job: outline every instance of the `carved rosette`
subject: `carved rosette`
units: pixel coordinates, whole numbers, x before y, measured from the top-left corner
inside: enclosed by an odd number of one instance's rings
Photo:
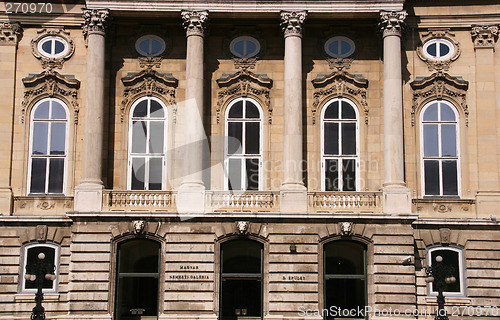
[[[204,36],[207,25],[208,17],[208,10],[199,11],[195,11],[181,10],[181,16],[183,20],[183,25],[186,32],[187,37],[194,35],[200,36]]]
[[[68,78],[54,71],[49,69],[37,75],[22,79],[26,89],[24,95],[21,112],[21,123],[24,123],[26,111],[29,106],[44,98],[58,98],[62,100],[70,106],[74,113],[74,123],[78,124],[79,105],[78,104],[78,90],[80,86],[80,81]]]
[[[303,28],[302,26],[306,19],[307,15],[307,11],[295,11],[291,12],[287,11],[281,11],[281,27],[285,38],[289,36],[297,36],[301,37],[302,35]]]
[[[380,21],[379,25],[383,34],[383,37],[392,36],[396,36],[401,37],[403,28],[404,30],[405,23],[404,21],[407,15],[406,11],[382,11],[380,14]]]
[[[18,42],[22,33],[22,29],[20,24],[19,23],[15,23],[1,22],[0,25],[0,45],[17,45]]]
[[[466,93],[468,89],[468,82],[462,79],[453,77],[446,73],[438,72],[421,80],[415,80],[410,85],[414,91],[413,96],[413,102],[411,116],[412,125],[415,126],[415,115],[416,111],[430,101],[437,99],[445,99],[460,107],[465,115],[465,125],[468,126],[468,118],[469,112],[466,100]]]
[[[85,21],[82,27],[84,36],[86,37],[91,34],[97,34],[105,36],[107,29],[109,26],[109,22],[110,18],[108,9],[92,9],[82,8],[83,12],[83,17]]]
[[[433,31],[422,34],[422,45],[418,46],[416,51],[419,58],[427,64],[429,71],[448,71],[451,63],[455,61],[459,57],[461,52],[460,48],[460,44],[456,41],[454,37],[455,35],[446,30],[441,31]],[[452,56],[445,60],[434,60],[429,58],[424,54],[423,49],[423,45],[429,41],[434,39],[443,39],[447,40],[452,44],[454,48],[454,52]]]
[[[367,94],[368,80],[356,77],[349,73],[345,72],[335,72],[329,75],[320,75],[313,80],[312,82],[315,88],[313,95],[312,116],[313,124],[316,124],[316,115],[318,110],[329,100],[336,98],[350,98],[354,103],[363,108],[365,116],[365,123],[368,124],[368,106],[366,94]]]
[[[476,49],[481,48],[494,48],[495,44],[498,39],[499,31],[499,27],[495,25],[496,26],[477,25],[473,25],[471,31],[471,35]]]
[[[70,32],[63,29],[43,29],[37,31],[38,35],[36,38],[32,39],[31,44],[32,53],[41,63],[43,69],[55,69],[53,68],[61,69],[65,61],[69,59],[73,55],[75,48],[74,42],[69,37]],[[44,56],[39,52],[38,48],[38,44],[41,40],[48,36],[57,36],[65,40],[68,46],[68,49],[64,55],[60,57],[56,58],[49,58]]]

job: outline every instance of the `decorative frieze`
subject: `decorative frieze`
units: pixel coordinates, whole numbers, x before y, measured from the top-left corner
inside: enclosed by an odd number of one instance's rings
[[[307,15],[307,11],[295,11],[291,12],[285,11],[281,11],[281,27],[284,34],[285,38],[289,36],[297,36],[301,37],[303,29],[303,24],[306,19]]]
[[[405,25],[404,21],[407,16],[406,11],[382,11],[380,14],[380,21],[379,25],[383,34],[383,37],[395,35],[401,37],[403,29]]]
[[[190,36],[195,35],[200,36],[204,36],[207,25],[208,17],[208,10],[198,11],[192,11],[184,10],[180,13],[183,20],[183,25],[186,31],[186,36]]]
[[[478,25],[473,25],[471,31],[471,35],[476,49],[481,48],[494,48],[495,44],[498,39],[499,31],[499,27],[495,25],[496,26]]]
[[[107,29],[109,26],[109,22],[110,18],[108,9],[89,9],[83,8],[83,17],[85,21],[82,27],[84,36],[86,37],[90,34],[99,34],[105,36]]]
[[[37,31],[38,35],[37,37],[31,40],[31,47],[33,56],[39,60],[40,60],[43,69],[61,69],[64,62],[70,58],[73,54],[75,49],[74,42],[69,37],[70,32],[60,28],[56,29],[43,29]],[[67,48],[62,56],[54,57],[47,57],[42,54],[39,50],[39,41],[48,36],[56,36],[61,38],[67,43]]]
[[[18,42],[22,33],[22,29],[20,24],[18,23],[1,22],[0,25],[0,45],[17,45]]]

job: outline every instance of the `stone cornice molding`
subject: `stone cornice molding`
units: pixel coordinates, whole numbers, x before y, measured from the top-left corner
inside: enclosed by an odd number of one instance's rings
[[[314,124],[316,124],[316,116],[317,112],[328,100],[336,98],[350,98],[354,103],[363,108],[365,117],[365,123],[368,123],[368,106],[366,94],[367,94],[368,80],[355,76],[347,72],[338,71],[327,75],[318,75],[312,82],[315,89],[313,93],[312,118]]]
[[[272,109],[270,97],[270,89],[272,86],[272,80],[263,75],[257,75],[248,71],[239,71],[231,75],[226,75],[218,79],[217,82],[221,90],[217,93],[218,100],[216,108],[216,113],[217,123],[220,123],[220,114],[223,107],[236,98],[245,97],[251,97],[256,99],[263,107],[267,108],[268,114],[268,124],[272,123]]]
[[[124,89],[123,98],[121,105],[121,110],[120,119],[123,123],[126,109],[135,101],[139,98],[145,96],[155,96],[164,101],[168,105],[175,105],[175,88],[178,84],[178,80],[170,74],[163,74],[151,69],[145,69],[140,72],[127,75],[121,79],[122,82],[126,88]],[[174,106],[174,124],[176,121],[176,110]]]
[[[412,126],[415,126],[415,115],[418,109],[422,107],[431,100],[438,99],[444,99],[450,102],[454,105],[460,107],[465,117],[465,125],[468,126],[468,118],[469,112],[466,100],[466,93],[469,85],[468,81],[451,76],[449,74],[441,72],[436,72],[429,76],[420,80],[416,80],[410,83],[410,85],[414,92],[413,93],[412,109],[411,116]]]
[[[384,38],[388,36],[396,36],[401,37],[405,24],[404,20],[408,16],[405,10],[401,11],[380,11],[380,21],[379,25],[381,29]]]
[[[495,44],[498,39],[499,31],[499,27],[496,25],[486,26],[488,25],[472,25],[471,34],[474,44],[474,49],[487,48],[494,48]]]
[[[0,45],[17,45],[18,42],[22,33],[22,29],[20,23],[15,22],[15,23],[4,22],[0,22]]]
[[[307,15],[307,11],[281,11],[281,27],[285,38],[289,36],[296,36],[301,37],[303,29],[303,23],[305,22]]]
[[[59,98],[72,107],[74,114],[74,123],[78,124],[79,105],[78,104],[78,90],[80,86],[80,82],[79,80],[62,75],[55,71],[51,70],[46,70],[39,74],[28,77],[22,79],[25,88],[24,98],[22,103],[21,116],[21,123],[25,123],[25,115],[27,108],[43,98]]]
[[[197,11],[181,10],[181,16],[183,20],[183,25],[186,32],[187,37],[195,35],[203,37],[205,33],[208,21],[208,10]]]
[[[106,32],[109,26],[110,18],[108,9],[92,9],[82,8],[83,13],[83,17],[85,21],[82,27],[84,36],[86,37],[91,34],[98,34],[104,36],[106,35]]]

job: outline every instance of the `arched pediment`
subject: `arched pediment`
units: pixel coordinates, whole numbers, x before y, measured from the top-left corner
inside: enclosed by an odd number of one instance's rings
[[[350,74],[351,73],[340,71],[342,72],[334,72],[328,75],[318,75],[312,82],[315,89],[313,95],[313,103],[312,108],[313,124],[316,124],[316,114],[319,108],[330,99],[343,97],[348,98],[364,109],[365,117],[365,123],[368,123],[368,107],[366,95],[367,94],[368,80],[364,79],[361,77]]]
[[[456,106],[460,107],[465,116],[465,123],[468,127],[468,117],[469,113],[466,101],[466,93],[468,89],[468,82],[460,78],[454,77],[442,72],[437,72],[425,78],[415,80],[410,84],[413,90],[412,112],[411,114],[413,127],[415,124],[415,115],[416,111],[430,101],[436,99],[445,99],[452,103]]]

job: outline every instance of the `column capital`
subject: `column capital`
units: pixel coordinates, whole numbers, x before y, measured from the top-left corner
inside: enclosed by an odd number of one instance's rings
[[[302,26],[307,16],[307,11],[281,11],[281,27],[285,38],[289,36],[297,36],[301,37],[302,35],[303,28]]]
[[[18,42],[21,34],[22,33],[22,29],[20,24],[16,22],[14,23],[4,22],[0,22],[0,45],[17,45]]]
[[[83,17],[85,21],[82,27],[84,36],[87,36],[91,34],[99,34],[105,36],[110,21],[109,10],[107,9],[92,9],[82,8],[83,12]]]
[[[408,16],[405,10],[401,11],[380,11],[380,21],[379,25],[383,34],[383,37],[390,36],[394,35],[395,36],[401,37],[403,29],[405,25],[404,19]]]
[[[206,29],[208,18],[208,10],[197,11],[181,10],[181,16],[183,20],[183,25],[186,32],[187,37],[194,35],[201,36],[203,37]]]
[[[482,48],[494,48],[499,35],[499,27],[495,25],[488,26],[486,25],[472,25],[471,31],[471,35],[473,40],[475,49]]]

